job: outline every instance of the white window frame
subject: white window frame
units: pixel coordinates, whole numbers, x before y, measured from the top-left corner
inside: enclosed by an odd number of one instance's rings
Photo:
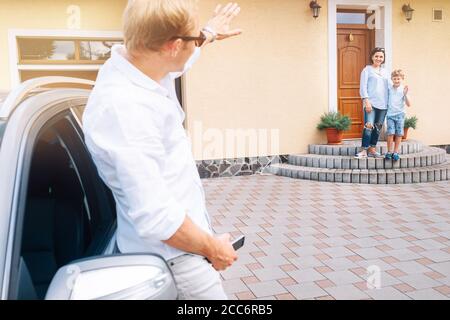
[[[62,64],[58,65],[38,64],[29,65],[19,64],[17,40],[18,37],[60,37],[77,39],[78,38],[110,38],[112,39],[123,38],[123,33],[120,31],[101,31],[79,30],[55,29],[9,29],[8,32],[9,57],[10,71],[11,87],[14,87],[20,84],[20,71],[27,70],[42,70],[81,71],[96,71],[100,69],[101,65],[84,64],[74,65],[66,65]]]
[[[372,5],[383,7],[381,14],[381,29],[376,31],[375,39],[376,43],[376,46],[381,46],[385,48],[387,58],[385,63],[385,67],[389,72],[392,68],[392,0],[328,0],[328,26],[329,66],[329,111],[332,112],[338,111],[337,100],[337,74],[338,70],[337,53],[337,10],[338,6],[354,7],[355,9],[366,8]]]

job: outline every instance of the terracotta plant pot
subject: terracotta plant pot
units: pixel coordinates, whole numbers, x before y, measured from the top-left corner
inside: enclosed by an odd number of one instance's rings
[[[327,138],[329,146],[330,145],[335,145],[342,144],[343,132],[338,130],[335,128],[326,128]]]
[[[404,128],[404,134],[402,138],[402,140],[407,140],[408,130],[410,128]]]

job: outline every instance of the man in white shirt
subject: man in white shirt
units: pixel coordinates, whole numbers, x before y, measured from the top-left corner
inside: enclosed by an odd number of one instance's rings
[[[125,46],[113,46],[111,57],[100,70],[96,85],[89,99],[83,118],[83,128],[87,146],[102,178],[111,189],[116,202],[118,226],[117,243],[121,252],[147,252],[159,254],[167,260],[173,272],[181,299],[226,299],[218,271],[227,269],[238,257],[230,243],[229,235],[213,236],[210,220],[205,206],[205,195],[192,154],[191,146],[182,124],[185,116],[177,99],[174,86],[174,79],[182,75],[199,56],[201,47],[216,40],[221,40],[240,34],[240,30],[229,30],[230,23],[239,13],[240,9],[237,4],[230,3],[224,7],[218,6],[213,17],[201,31],[198,25],[198,14],[195,0],[130,0],[124,14],[124,32]]]

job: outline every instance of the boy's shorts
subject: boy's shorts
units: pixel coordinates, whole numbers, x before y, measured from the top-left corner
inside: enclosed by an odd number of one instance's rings
[[[405,118],[404,114],[398,114],[400,115],[388,116],[387,117],[387,129],[386,134],[388,135],[403,136],[404,134],[404,122]]]

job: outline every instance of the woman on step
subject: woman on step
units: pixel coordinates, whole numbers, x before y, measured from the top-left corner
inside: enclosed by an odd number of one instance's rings
[[[385,48],[376,47],[371,52],[370,56],[372,64],[365,67],[361,73],[360,90],[360,95],[363,101],[364,115],[364,127],[362,135],[362,150],[354,156],[359,159],[370,157],[378,158],[382,156],[376,151],[376,147],[387,112],[388,82],[388,72],[384,69],[383,65],[385,61]]]

